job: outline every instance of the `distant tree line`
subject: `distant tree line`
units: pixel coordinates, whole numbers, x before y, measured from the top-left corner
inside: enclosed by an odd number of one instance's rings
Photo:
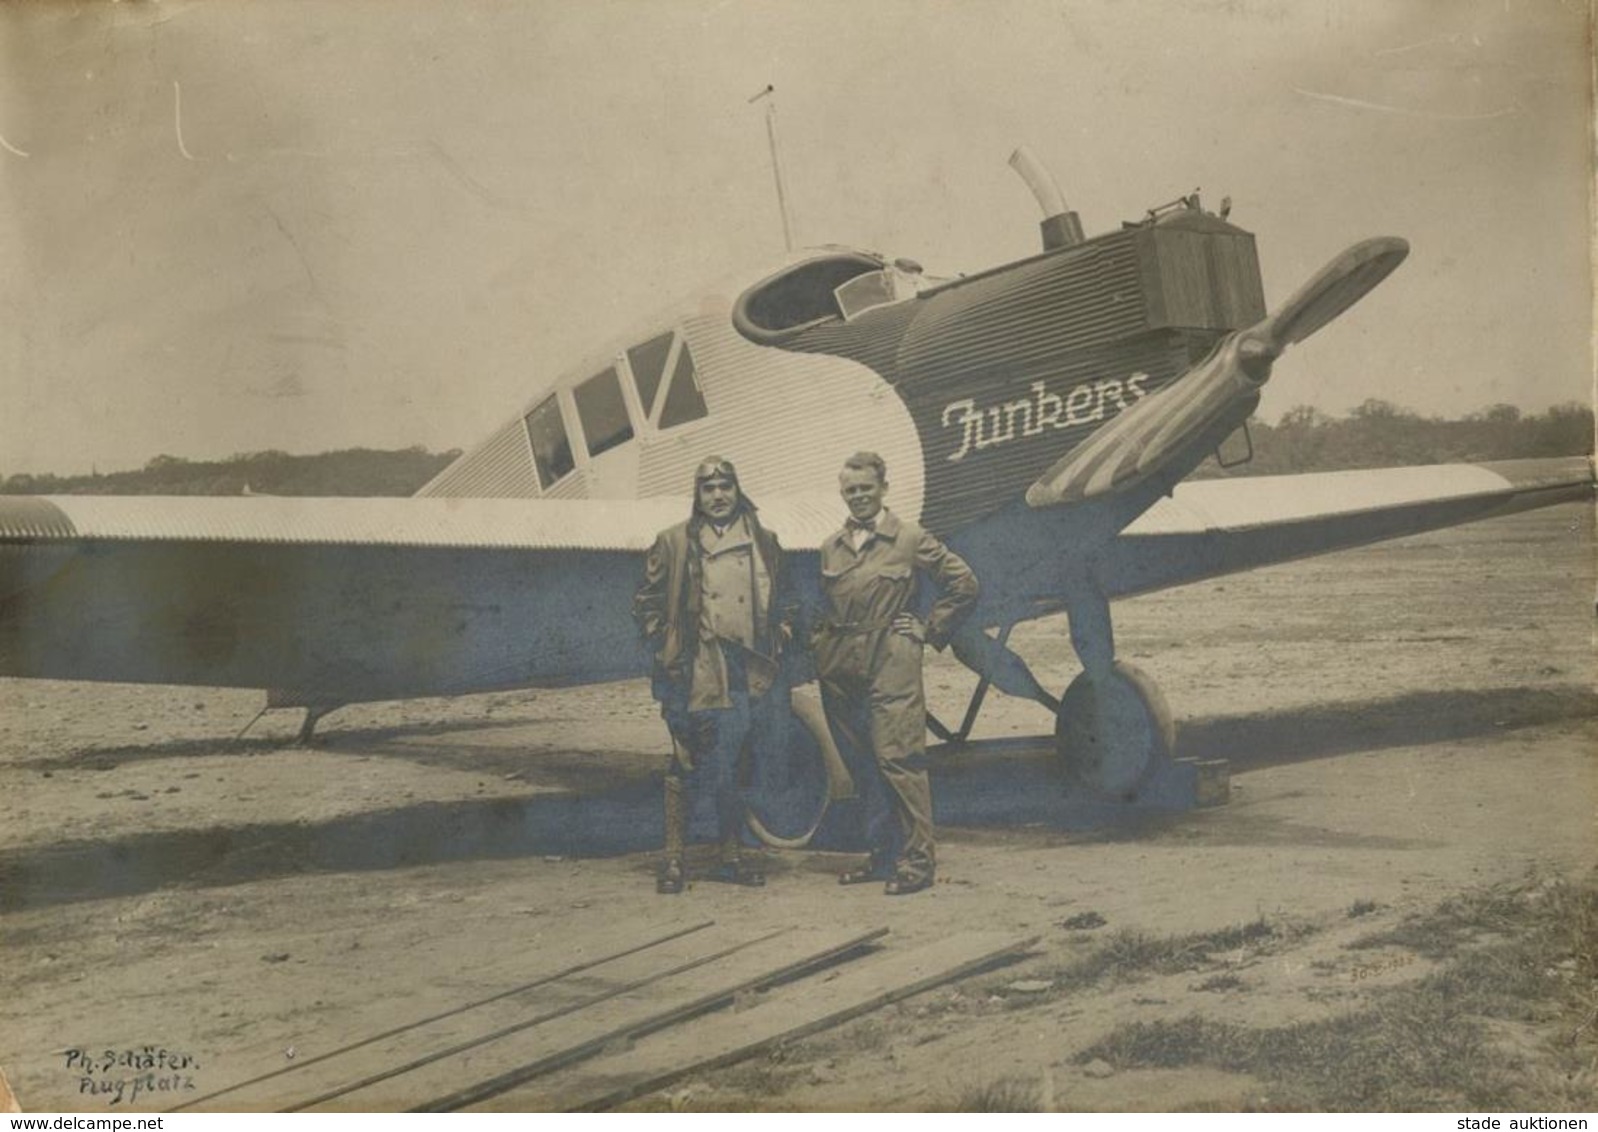
[[[436,454],[415,446],[400,450],[349,449],[312,455],[294,455],[274,450],[237,454],[221,461],[192,461],[172,455],[157,455],[136,471],[67,476],[16,474],[0,482],[0,494],[184,495],[385,496],[406,496],[412,494],[461,454],[458,450]]]
[[[1274,426],[1256,418],[1248,423],[1254,458],[1229,472],[1207,460],[1197,476],[1278,474],[1392,466],[1583,455],[1594,452],[1594,414],[1591,408],[1573,402],[1557,405],[1540,414],[1526,414],[1513,405],[1499,404],[1457,420],[1427,418],[1386,400],[1370,399],[1340,418],[1305,405],[1288,410]],[[201,462],[168,455],[155,456],[139,471],[67,476],[16,474],[0,482],[0,494],[240,495],[249,493],[294,496],[404,496],[412,494],[461,454],[458,450],[435,454],[415,446],[400,450],[350,449],[300,457],[275,450],[235,455],[223,461]],[[1246,451],[1235,436],[1225,447],[1228,461]]]
[[[1228,473],[1209,460],[1197,475],[1262,475],[1382,467],[1584,455],[1594,452],[1594,414],[1592,408],[1573,402],[1553,406],[1541,414],[1525,414],[1513,404],[1498,404],[1456,420],[1425,417],[1386,400],[1369,399],[1340,418],[1309,406],[1298,406],[1285,413],[1274,426],[1256,418],[1248,423],[1253,459]],[[1224,448],[1228,461],[1246,452],[1246,447],[1234,436]]]

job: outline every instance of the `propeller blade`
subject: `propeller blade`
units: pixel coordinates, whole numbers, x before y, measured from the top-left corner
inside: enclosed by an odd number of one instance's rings
[[[1353,245],[1328,263],[1265,319],[1224,339],[1210,357],[1162,389],[1129,408],[1056,463],[1027,490],[1026,501],[1032,507],[1051,506],[1106,494],[1142,481],[1206,435],[1220,429],[1224,435],[1243,422],[1258,403],[1260,387],[1269,379],[1272,364],[1287,346],[1303,340],[1344,312],[1392,272],[1408,256],[1408,242],[1395,237],[1378,237]]]
[[[1379,237],[1363,241],[1347,249],[1324,266],[1263,321],[1243,332],[1245,336],[1260,338],[1277,355],[1289,345],[1302,341],[1346,311],[1402,263],[1409,253],[1408,242],[1397,237]]]

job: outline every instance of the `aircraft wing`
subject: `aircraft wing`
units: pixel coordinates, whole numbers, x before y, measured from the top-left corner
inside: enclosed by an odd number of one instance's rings
[[[1120,597],[1403,536],[1565,502],[1593,499],[1595,467],[1588,457],[1379,469],[1185,482],[1129,525],[1101,554],[1096,572],[1110,597]]]
[[[684,500],[596,501],[473,499],[360,499],[253,497],[0,497],[0,675],[278,689],[284,702],[334,702],[592,682],[636,676],[648,670],[631,616],[631,599],[642,575],[642,557],[659,530],[687,517]],[[823,501],[771,501],[761,514],[795,548],[815,546],[838,525],[836,498]]]
[[[644,553],[657,531],[686,516],[681,499],[629,501],[0,496],[0,676],[272,688],[284,703],[326,703],[596,682],[634,677],[648,670],[630,613]],[[963,548],[984,579],[985,599],[1020,599],[1034,616],[1059,608],[1064,595],[1033,573],[1048,559],[1087,555],[1108,597],[1119,597],[1470,521],[1593,496],[1593,464],[1578,458],[1186,482],[1109,540],[1085,539],[1069,508],[1022,509],[1026,529],[994,546],[981,539]],[[767,500],[761,516],[801,558],[799,572],[814,571],[813,552],[838,523],[835,498]]]

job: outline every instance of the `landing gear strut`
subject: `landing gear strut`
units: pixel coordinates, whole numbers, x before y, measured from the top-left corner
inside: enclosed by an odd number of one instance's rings
[[[306,713],[296,737],[295,743],[299,746],[312,746],[315,742],[315,729],[321,719],[340,705],[305,705]]]
[[[314,745],[317,725],[326,715],[345,705],[342,701],[316,700],[304,693],[280,689],[269,689],[262,712],[283,708],[301,708],[306,712],[293,745],[304,747]]]
[[[990,686],[996,686],[1006,694],[1040,703],[1052,713],[1059,710],[1059,702],[1040,685],[1022,658],[1009,649],[1007,642],[1015,622],[1006,622],[1000,628],[996,638],[991,638],[980,629],[967,630],[955,635],[949,644],[954,655],[980,677],[959,729],[952,731],[928,711],[927,726],[940,740],[958,747],[968,739]]]
[[[1155,682],[1133,665],[1115,659],[1113,633],[1107,601],[1090,583],[1080,586],[1081,598],[1069,604],[1072,641],[1084,668],[1059,700],[1045,692],[1023,660],[1006,646],[1010,625],[1003,626],[995,640],[977,629],[961,633],[951,643],[957,658],[982,677],[959,729],[954,731],[928,715],[928,727],[940,738],[956,746],[967,739],[990,682],[1008,694],[1040,703],[1056,717],[1055,742],[1072,792],[1114,801],[1131,801],[1170,764],[1175,743],[1175,727],[1164,698]]]

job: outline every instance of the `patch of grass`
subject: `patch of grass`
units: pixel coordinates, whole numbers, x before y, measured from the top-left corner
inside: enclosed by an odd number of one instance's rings
[[[1598,1067],[1577,1065],[1564,1067],[1535,1067],[1517,1081],[1518,1101],[1513,1107],[1525,1110],[1545,1109],[1553,1111],[1579,1112],[1592,1110],[1598,1097]]]
[[[1092,930],[1106,925],[1107,921],[1103,916],[1094,911],[1087,911],[1061,921],[1059,927],[1069,930]]]
[[[954,1112],[1044,1112],[1039,1084],[1035,1079],[1009,1076],[966,1091],[954,1106]]]
[[[1219,992],[1244,988],[1245,984],[1241,978],[1229,972],[1215,975],[1195,985],[1192,989],[1199,991]]]
[[[1456,950],[1485,933],[1505,937],[1457,956],[1447,966],[1410,985],[1374,991],[1367,1007],[1337,1017],[1281,1027],[1249,1027],[1193,1015],[1173,1021],[1138,1022],[1121,1027],[1073,1058],[1080,1064],[1099,1058],[1122,1068],[1210,1065],[1265,1081],[1272,1096],[1301,1096],[1312,1107],[1334,1110],[1588,1109],[1598,1100],[1598,883],[1579,887],[1556,881],[1463,894],[1400,927],[1400,931],[1436,930],[1428,942]],[[1549,1033],[1542,1042],[1505,1049],[1494,1037],[1507,1024]]]
[[[879,1014],[862,1018],[805,1040],[802,1044],[806,1057],[815,1060],[835,1059],[841,1062],[857,1057],[878,1055],[888,1047],[899,1028]],[[780,1046],[784,1060],[793,1055],[795,1047]]]
[[[772,1094],[758,1090],[746,1091],[736,1088],[709,1087],[701,1085],[681,1088],[648,1095],[622,1107],[621,1112],[727,1112],[732,1113],[801,1111],[793,1105],[778,1099]]]
[[[785,1093],[801,1076],[802,1070],[763,1059],[753,1059],[729,1070],[716,1081],[719,1091],[750,1097],[767,1098],[761,1103],[770,1103],[770,1099]]]
[[[1359,918],[1376,912],[1381,906],[1373,900],[1356,900],[1347,911],[1348,918]]]
[[[793,1059],[791,1047],[780,1044],[770,1048],[762,1055],[733,1066],[711,1080],[696,1077],[636,1100],[628,1107],[640,1111],[740,1112],[757,1108],[761,1111],[793,1111],[796,1105],[782,1096],[805,1076],[804,1067],[788,1063]]]
[[[1072,1060],[1078,1065],[1101,1059],[1118,1068],[1174,1068],[1206,1063],[1224,1064],[1238,1060],[1237,1053],[1228,1051],[1240,1042],[1245,1032],[1242,1027],[1192,1014],[1176,1021],[1132,1022],[1117,1028],[1104,1038],[1076,1054]]]
[[[1260,919],[1208,932],[1161,936],[1124,928],[1104,936],[1080,958],[1036,971],[1028,976],[1054,984],[1045,992],[1023,995],[1006,995],[1000,983],[977,987],[974,994],[936,1001],[925,1006],[926,1015],[938,1017],[953,1013],[967,1015],[1027,1009],[1103,983],[1130,982],[1151,976],[1196,972],[1214,964],[1218,953],[1242,951],[1257,955],[1311,933],[1315,928]],[[1237,985],[1222,982],[1213,989]]]
[[[1196,966],[1202,954],[1196,945],[1180,937],[1158,937],[1131,929],[1120,929],[1110,935],[1088,955],[1060,972],[1056,985],[1071,989],[1086,987],[1105,979],[1121,979],[1152,971],[1180,971]]]
[[[1484,1044],[1483,1026],[1456,1010],[1412,1012],[1361,1011],[1326,1020],[1283,1027],[1253,1028],[1192,1015],[1173,1021],[1142,1022],[1125,1025],[1075,1057],[1081,1064],[1098,1057],[1120,1068],[1146,1067],[1167,1068],[1207,1064],[1274,1083],[1281,1082],[1314,1098],[1317,1107],[1336,1109],[1434,1109],[1477,1088]]]
[[[1428,912],[1406,916],[1397,926],[1355,939],[1346,946],[1351,949],[1370,949],[1392,946],[1402,947],[1431,959],[1448,958],[1473,941],[1487,934],[1512,935],[1525,923],[1529,885],[1509,885],[1501,884],[1468,891],[1444,901]]]
[[[1262,917],[1248,923],[1208,932],[1159,937],[1128,929],[1116,931],[1085,957],[1050,975],[1055,980],[1057,989],[1078,990],[1106,980],[1129,980],[1153,974],[1175,974],[1197,970],[1212,962],[1214,953],[1247,949],[1259,952],[1282,940],[1301,937],[1308,930],[1273,923]]]

